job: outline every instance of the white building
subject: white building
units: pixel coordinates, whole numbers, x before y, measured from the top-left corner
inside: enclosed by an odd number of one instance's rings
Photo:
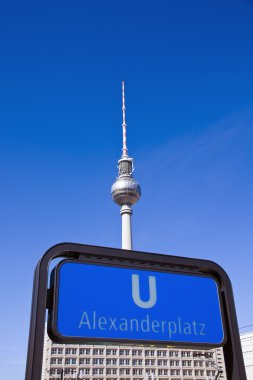
[[[224,363],[222,348],[215,349],[208,351],[199,351],[186,348],[182,349],[174,348],[143,347],[121,346],[54,344],[46,335],[45,339],[44,350],[43,373],[42,380],[64,379],[107,380],[145,380],[149,378],[152,380],[211,380],[217,379],[222,380],[227,380]],[[221,374],[217,377],[219,371]]]
[[[249,332],[247,333],[241,334],[240,339],[241,337],[241,342],[244,360],[246,370],[247,380],[253,380],[253,332]]]
[[[164,380],[227,380],[222,348],[205,351],[200,351],[189,349],[148,347],[81,345],[63,345],[53,343],[45,336],[42,380],[65,379],[108,380],[149,380],[159,379]],[[126,141],[126,123],[124,87],[122,82],[123,140],[122,156],[118,162],[118,178],[113,184],[111,192],[113,200],[121,207],[122,227],[122,248],[132,250],[132,230],[131,226],[132,206],[141,198],[141,190],[139,184],[133,177],[133,159],[129,157]]]

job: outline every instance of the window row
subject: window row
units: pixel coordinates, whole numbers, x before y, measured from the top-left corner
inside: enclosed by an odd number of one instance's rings
[[[189,351],[169,350],[143,350],[133,349],[132,351],[129,349],[104,349],[92,348],[94,349],[86,348],[65,348],[65,355],[109,355],[116,356],[114,355],[125,356],[130,356],[128,355],[137,356],[148,356],[167,357],[165,356],[178,358],[179,357],[193,357],[199,355],[204,355],[200,352]],[[51,355],[64,355],[64,349],[60,347],[51,347]],[[209,357],[213,359],[213,352],[208,352]]]
[[[61,358],[51,357],[50,362],[51,365],[56,365],[65,363],[67,365],[78,365],[76,364],[83,365],[120,365],[120,366],[124,365],[143,366],[141,365],[150,366],[156,366],[156,365],[160,366],[181,367],[204,367],[204,362],[202,361],[182,360],[182,362],[179,360],[174,360],[158,359],[156,364],[156,359],[132,359],[134,360],[126,359],[116,359],[92,358],[94,359],[86,358]],[[206,367],[213,367],[213,361],[206,362]]]
[[[102,375],[106,374],[107,375],[145,375],[146,372],[149,375],[156,374],[156,369],[149,369],[145,370],[140,368],[136,369],[124,368],[116,369],[118,368],[83,368],[78,371],[79,375],[91,375],[97,374]],[[205,370],[179,369],[158,369],[157,376],[194,376],[192,375],[199,376],[205,376]],[[64,373],[65,374],[76,374],[77,370],[73,368],[66,368],[62,370],[61,368],[51,368],[49,372],[51,375]],[[206,373],[207,376],[215,376],[216,370],[207,370]]]

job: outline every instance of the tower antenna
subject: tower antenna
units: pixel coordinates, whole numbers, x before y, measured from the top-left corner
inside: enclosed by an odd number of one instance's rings
[[[123,120],[122,124],[123,136],[123,146],[122,150],[123,152],[122,157],[127,156],[128,156],[128,151],[126,141],[127,143],[126,128],[127,130],[126,117],[126,113],[125,100],[125,96],[124,81],[122,81],[122,108]]]

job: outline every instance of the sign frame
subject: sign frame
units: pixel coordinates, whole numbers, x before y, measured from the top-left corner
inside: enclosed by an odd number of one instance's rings
[[[78,261],[78,265],[89,264],[96,266],[100,266],[113,268],[134,269],[145,271],[146,270],[152,270],[152,272],[184,275],[203,278],[210,278],[216,283],[218,290],[218,297],[220,309],[221,319],[223,330],[223,340],[218,344],[213,343],[187,342],[180,342],[171,340],[163,341],[149,339],[145,340],[137,339],[103,338],[96,338],[68,336],[64,336],[60,334],[57,328],[58,307],[59,287],[60,275],[59,273],[62,266],[67,263],[77,263],[76,260],[70,259],[66,259],[59,262],[51,273],[50,290],[52,292],[53,296],[52,308],[49,308],[48,324],[47,327],[48,334],[52,341],[64,344],[106,344],[111,345],[115,344],[126,345],[144,345],[148,346],[154,345],[164,347],[170,345],[184,347],[191,347],[193,346],[200,349],[206,349],[223,347],[227,339],[225,322],[221,296],[220,285],[217,279],[213,274],[209,275],[203,273],[195,274],[191,272],[186,268],[182,271],[175,273],[169,266],[157,267],[152,266],[147,262],[143,263],[141,269],[135,261],[135,263],[122,261],[116,264],[112,258],[109,264],[105,257],[98,262],[96,260],[84,259]]]
[[[49,249],[39,261],[35,269],[32,302],[30,325],[25,380],[30,380],[41,379],[46,318],[47,310],[52,309],[54,297],[52,291],[48,286],[50,271],[50,265],[54,259],[66,259],[83,260],[87,261],[94,260],[98,263],[104,260],[109,263],[113,261],[119,265],[122,261],[136,263],[141,267],[146,263],[153,267],[168,265],[174,272],[178,272],[188,270],[192,273],[199,272],[216,278],[220,285],[221,298],[224,312],[224,319],[226,328],[227,338],[223,348],[227,379],[230,380],[247,380],[244,364],[241,346],[233,294],[231,283],[229,278],[225,271],[217,264],[211,261],[198,259],[187,258],[175,256],[134,251],[70,243],[64,243],[53,246]],[[191,343],[190,347],[197,347]]]

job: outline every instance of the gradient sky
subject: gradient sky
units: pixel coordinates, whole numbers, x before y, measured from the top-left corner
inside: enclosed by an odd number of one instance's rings
[[[57,243],[67,241],[106,246],[120,247],[121,231],[119,208],[111,202],[110,187],[117,174],[116,163],[121,154],[121,80],[126,81],[126,95],[129,154],[135,158],[135,177],[141,183],[143,195],[140,203],[134,207],[133,227],[134,249],[208,259],[218,262],[228,273],[233,283],[239,326],[253,325],[252,280],[253,255],[252,216],[253,172],[253,1],[247,0],[108,1],[66,0],[22,1],[0,0],[0,117],[1,229],[1,266],[0,285],[2,306],[0,355],[2,376],[12,380],[23,380],[26,356],[33,274],[36,263],[47,248]]]

